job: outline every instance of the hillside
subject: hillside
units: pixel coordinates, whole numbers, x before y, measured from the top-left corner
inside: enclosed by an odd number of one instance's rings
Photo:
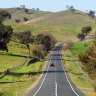
[[[59,26],[63,26],[64,24],[65,28],[67,26],[73,26],[71,27],[76,26],[74,27],[78,26],[76,27],[80,26],[93,25],[94,25],[94,20],[93,20],[87,15],[83,12],[79,11],[77,11],[74,13],[71,12],[67,10],[63,11],[54,13],[55,14],[50,17],[46,19],[48,20],[43,20],[40,22],[38,23],[40,24],[56,26],[56,25]]]
[[[15,21],[17,19],[21,19],[19,20],[23,21],[23,17],[29,18],[27,19],[29,20],[34,19],[44,15],[52,13],[53,12],[41,11],[33,11],[32,9],[28,9],[29,12],[27,13],[24,11],[25,9],[11,8],[6,8],[8,9],[4,9],[7,10],[12,16],[11,21]]]
[[[75,38],[77,33],[80,32],[82,27],[87,26],[92,26],[93,28],[93,34],[95,31],[95,24],[96,22],[83,12],[78,10],[77,11],[76,10],[74,14],[67,10],[59,12],[49,12],[39,11],[33,14],[25,14],[24,10],[19,10],[12,8],[14,9],[7,9],[11,14],[12,12],[12,19],[8,22],[5,23],[8,24],[9,24],[13,26],[14,30],[14,32],[20,32],[25,30],[29,30],[32,31],[33,34],[36,34],[46,30],[50,32],[55,36],[56,36],[56,38],[60,40],[64,40],[64,38],[66,39],[69,38],[65,36],[70,36],[70,38]],[[21,17],[19,18],[23,18],[24,16],[28,17],[29,19],[30,20],[25,23],[17,23],[13,22],[14,20],[15,19]]]

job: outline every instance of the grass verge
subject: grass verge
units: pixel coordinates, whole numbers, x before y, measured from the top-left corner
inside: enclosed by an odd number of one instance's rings
[[[35,63],[33,63],[31,64],[27,66],[28,65],[26,65],[19,69],[11,72],[7,75],[6,75],[2,78],[0,80],[0,96],[23,96],[23,94],[26,90],[26,89],[30,87],[30,85],[33,86],[40,77],[42,75],[38,74],[33,74],[35,75],[31,74],[28,74],[28,72],[39,72],[43,70],[44,70],[46,64],[43,63],[45,62],[41,62],[39,61]]]
[[[86,95],[84,96],[92,96],[93,88],[92,84],[91,83],[84,74],[83,70],[78,66],[75,59],[72,54],[70,50],[67,50],[62,52],[64,61],[65,61],[64,65],[66,69],[71,80],[77,87],[78,88]]]

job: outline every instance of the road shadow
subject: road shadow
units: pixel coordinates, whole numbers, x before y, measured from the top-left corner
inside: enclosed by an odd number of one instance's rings
[[[10,72],[5,75],[9,75],[19,77],[24,75],[28,75],[28,76],[32,75],[36,75],[49,73],[64,73],[64,71],[58,71],[60,70],[57,71],[53,70],[55,71],[51,70],[53,71],[50,70],[49,71],[45,71],[35,72],[17,72],[19,73],[15,72]]]
[[[53,58],[49,60],[63,60],[65,59],[61,59],[55,58],[56,59]]]
[[[31,55],[30,57],[28,56],[22,55],[10,53],[6,53],[0,52],[0,55],[4,55],[17,57],[28,58],[33,58]]]
[[[10,84],[15,83],[24,82],[26,81],[21,81],[9,82],[11,81],[7,82],[9,81],[3,81],[5,82],[0,82],[0,84]],[[1,95],[0,94],[0,96],[1,96]]]
[[[34,64],[39,61],[41,61],[37,58],[33,58],[28,62],[27,66],[32,65],[30,64]]]

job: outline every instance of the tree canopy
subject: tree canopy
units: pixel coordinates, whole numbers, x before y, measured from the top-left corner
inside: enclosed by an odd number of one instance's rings
[[[0,10],[0,50],[6,50],[8,53],[8,49],[7,45],[9,42],[13,32],[13,28],[11,26],[7,25],[6,26],[2,23],[8,18],[11,18],[11,13],[10,15],[7,11],[3,10]]]

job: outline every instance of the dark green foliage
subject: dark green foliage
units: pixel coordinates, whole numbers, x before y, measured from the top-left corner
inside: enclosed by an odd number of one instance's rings
[[[29,11],[26,7],[24,10],[25,13],[28,13]]]
[[[29,56],[30,54],[30,48],[29,44],[32,44],[33,42],[33,37],[30,31],[25,31],[21,33],[20,33],[17,38],[19,39],[20,43],[25,44],[27,47],[29,51]]]
[[[81,32],[87,35],[91,30],[92,32],[92,27],[90,26],[85,26],[87,27],[83,27],[81,30]]]
[[[69,9],[73,14],[75,10],[73,6],[70,6]]]
[[[1,23],[7,19],[10,19],[11,18],[11,14],[8,12],[4,10],[0,10],[0,23]]]
[[[88,14],[91,18],[94,18],[95,16],[95,11],[91,10],[90,10]]]
[[[77,36],[77,38],[81,40],[82,42],[85,38],[85,34],[83,33],[78,33]]]
[[[53,47],[54,47],[55,42],[52,36],[51,37],[51,33],[50,35],[46,34],[47,35],[41,34],[40,34],[36,36],[35,41],[36,44],[43,44],[45,46],[46,50],[47,51],[48,51]]]
[[[11,18],[11,16],[8,12],[4,10],[0,10],[0,50],[6,50],[6,52],[8,52],[8,48],[7,45],[9,42],[12,36],[13,30],[13,28],[12,27],[7,25],[5,26],[3,23],[4,20],[8,18]]]
[[[17,23],[22,21],[19,20],[21,19],[15,19],[15,23],[16,21]]]
[[[27,17],[23,17],[24,22],[25,21],[28,21],[28,18]]]

